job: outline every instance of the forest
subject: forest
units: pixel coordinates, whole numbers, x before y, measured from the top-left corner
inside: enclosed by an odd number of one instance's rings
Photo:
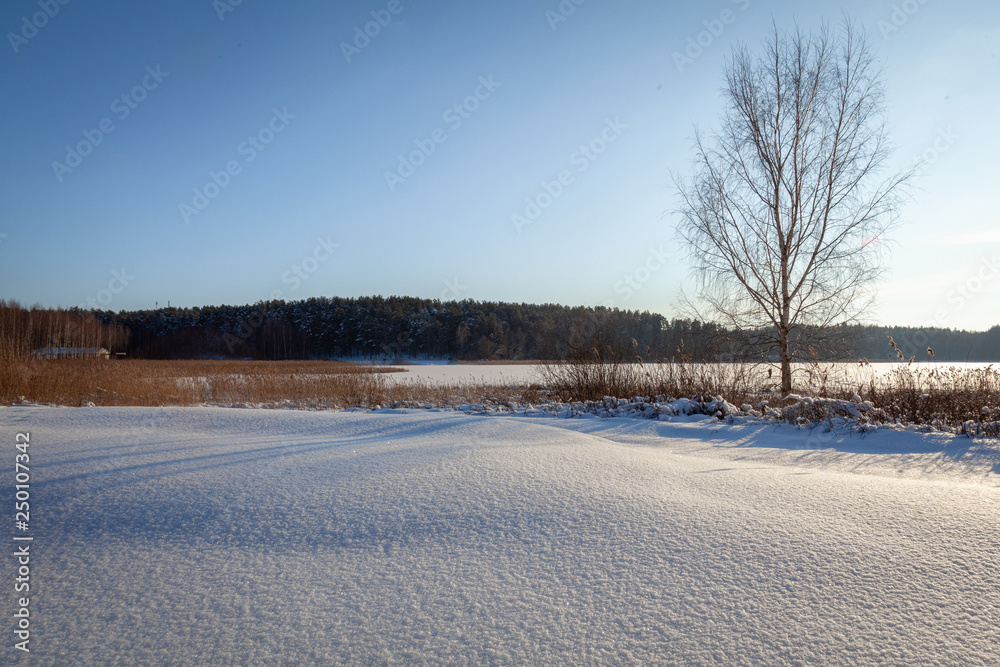
[[[39,348],[58,347],[104,348],[131,358],[166,359],[318,359],[322,358],[500,360],[564,359],[572,354],[608,346],[644,361],[682,357],[699,362],[761,357],[761,352],[743,349],[734,336],[713,324],[686,319],[668,319],[656,313],[593,307],[474,301],[443,301],[399,296],[354,298],[326,297],[292,301],[263,301],[251,305],[118,311],[25,307],[13,301],[0,301],[0,358],[28,358]],[[835,357],[812,350],[799,350],[802,360],[811,357],[846,361],[895,359],[887,341],[891,335],[902,352],[918,361],[1000,361],[1000,324],[982,333],[931,327],[839,326],[833,333],[839,343]]]

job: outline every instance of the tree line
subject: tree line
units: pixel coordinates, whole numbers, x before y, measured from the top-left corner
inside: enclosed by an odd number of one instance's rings
[[[0,360],[21,360],[30,358],[35,351],[44,348],[104,348],[112,352],[128,350],[129,332],[126,326],[90,311],[54,309],[42,308],[38,306],[27,308],[12,300],[0,300]]]
[[[299,359],[342,357],[392,360],[398,358],[437,358],[507,360],[562,359],[574,356],[604,356],[607,351],[645,361],[682,358],[693,361],[778,360],[773,352],[760,356],[759,349],[718,325],[686,319],[668,319],[657,313],[547,304],[435,300],[395,296],[354,298],[324,297],[295,301],[263,301],[251,305],[118,311],[30,308],[0,299],[0,359],[25,359],[41,347],[100,347],[135,358],[220,358]],[[815,332],[790,338],[800,358],[843,361],[895,359],[887,338],[891,335],[905,355],[919,361],[1000,361],[1000,325],[983,332],[921,327],[833,326],[825,334],[826,343],[818,351],[807,346],[818,337]]]
[[[989,362],[1000,361],[1000,325],[996,325],[986,331],[979,332],[933,327],[862,327],[856,337],[853,348],[855,357],[873,360],[895,359],[887,341],[891,335],[907,361],[911,356],[916,361]]]
[[[683,339],[689,355],[708,359],[712,353],[710,341],[715,331],[713,326],[690,320],[669,321],[660,314],[595,307],[572,307],[550,304],[434,300],[400,296],[359,298],[319,297],[296,301],[265,301],[243,306],[214,306],[114,312],[96,310],[94,315],[107,325],[124,326],[130,331],[128,351],[133,357],[168,358],[208,356],[289,359],[333,357],[355,357],[372,359],[431,358],[518,360],[565,358],[574,348],[589,345],[598,331],[629,344],[636,354],[648,360],[673,354]]]

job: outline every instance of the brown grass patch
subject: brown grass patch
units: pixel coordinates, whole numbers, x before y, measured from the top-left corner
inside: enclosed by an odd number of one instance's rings
[[[441,406],[468,403],[495,405],[535,398],[534,390],[505,385],[470,382],[442,385],[425,382],[396,383],[387,380],[386,374],[404,371],[398,368],[332,361],[133,360],[123,361],[89,360],[31,360],[6,363],[0,369],[0,401],[6,404],[32,402],[72,406],[92,404],[102,406],[185,406],[200,405],[286,407],[315,409],[401,405],[415,407],[419,405]]]
[[[716,364],[681,362],[634,362],[611,358],[606,360],[576,360],[565,362],[547,362],[541,366],[542,381],[552,392],[553,397],[562,401],[599,401],[606,396],[621,398],[646,397],[692,398],[702,396],[722,396],[735,405],[760,401],[761,395],[770,393],[751,365],[741,364]]]
[[[991,365],[984,368],[935,367],[927,368],[912,363],[895,369],[882,378],[871,378],[859,388],[861,396],[885,412],[889,419],[897,422],[931,426],[937,428],[959,428],[971,435],[1000,436],[1000,371]]]
[[[367,403],[385,385],[383,374],[401,370],[334,361],[131,360],[123,361],[91,360],[36,360],[6,362],[0,372],[0,400],[7,404],[25,401],[75,406],[92,404],[146,406],[216,404],[222,405],[295,403],[334,407]]]

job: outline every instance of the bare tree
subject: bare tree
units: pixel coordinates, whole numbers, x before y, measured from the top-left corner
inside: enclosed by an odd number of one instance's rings
[[[836,324],[854,322],[871,304],[884,257],[885,235],[896,222],[900,196],[909,174],[879,175],[890,152],[883,112],[884,87],[867,36],[846,20],[839,35],[824,26],[817,34],[785,33],[775,25],[758,56],[743,46],[735,48],[725,67],[724,110],[720,130],[708,138],[696,131],[693,177],[690,183],[674,176],[681,198],[679,231],[692,258],[698,292],[688,301],[700,318],[716,321],[741,334],[765,357],[780,359],[782,394],[792,391],[792,364]]]

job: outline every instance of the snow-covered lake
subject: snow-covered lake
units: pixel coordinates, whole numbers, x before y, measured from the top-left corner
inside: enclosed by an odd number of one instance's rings
[[[384,374],[386,378],[398,382],[408,382],[421,381],[450,384],[456,383],[479,382],[493,384],[527,384],[538,381],[537,366],[533,364],[451,364],[443,363],[433,364],[426,363],[401,365],[393,367],[405,369],[405,372]]]
[[[538,366],[531,364],[469,364],[419,363],[397,367],[406,369],[406,372],[386,374],[391,380],[398,382],[428,381],[434,383],[477,382],[508,384],[523,384],[539,381]],[[984,368],[991,364],[977,363],[923,362],[912,366],[920,370],[929,371],[935,368],[941,369],[953,366],[960,368]],[[850,377],[860,377],[860,369],[858,363],[825,364],[832,374],[839,374]],[[872,371],[879,376],[887,374],[895,368],[905,367],[906,364],[880,362],[871,364]],[[803,380],[807,377],[805,365],[796,365],[796,380]],[[766,374],[766,368],[761,367],[760,372]],[[775,371],[775,381],[778,381],[778,371]]]
[[[945,435],[877,431],[864,438],[761,425],[729,426],[707,419],[647,420],[466,415],[447,411],[316,412],[209,408],[54,408],[0,407],[0,425],[12,466],[15,432],[31,432],[32,489],[31,656],[12,650],[14,558],[4,558],[7,639],[3,664],[59,665],[264,664],[918,664],[1000,665],[1000,551],[996,534],[1000,509],[1000,451],[997,444]]]

